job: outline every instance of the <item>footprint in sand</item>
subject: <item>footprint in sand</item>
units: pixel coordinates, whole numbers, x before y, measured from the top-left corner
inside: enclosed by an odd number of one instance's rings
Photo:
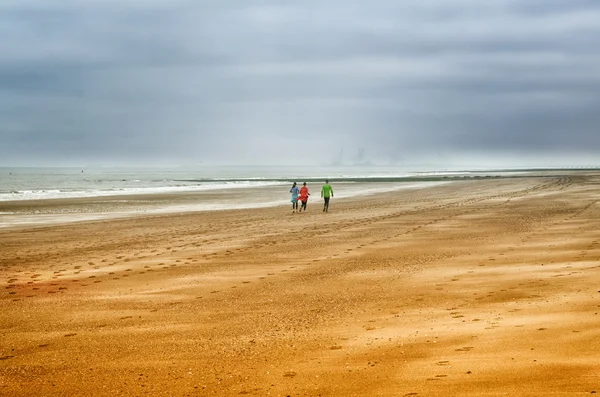
[[[463,348],[455,349],[455,351],[463,352],[467,352],[472,350],[474,348],[472,347],[461,347]]]
[[[65,334],[64,337],[70,337],[78,335],[75,333],[68,333],[70,334]]]

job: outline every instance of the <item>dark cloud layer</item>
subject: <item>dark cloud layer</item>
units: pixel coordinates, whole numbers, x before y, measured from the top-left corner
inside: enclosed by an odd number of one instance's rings
[[[385,164],[431,163],[449,167],[454,164],[535,165],[594,165],[600,150],[599,117],[600,99],[600,2],[589,0],[495,0],[343,1],[339,0],[286,3],[264,0],[229,1],[94,1],[7,0],[0,5],[0,101],[0,165],[260,163],[288,163],[291,155],[314,165],[332,161],[343,148],[350,163],[363,148],[366,161]]]

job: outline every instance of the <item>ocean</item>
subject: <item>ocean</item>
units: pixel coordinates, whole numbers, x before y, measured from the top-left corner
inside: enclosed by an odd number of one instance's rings
[[[14,168],[0,167],[0,201],[30,200],[63,198],[96,197],[122,195],[155,194],[284,185],[295,181],[299,183],[305,182],[322,183],[326,178],[333,182],[399,183],[441,180],[451,177],[476,175],[479,171],[464,171],[408,170],[396,167],[304,167],[280,167],[209,166],[190,169],[182,168],[76,168],[72,167],[54,168]]]
[[[484,178],[506,176],[517,171],[468,171],[418,170],[395,167],[354,166],[348,167],[304,167],[206,166],[189,168],[0,168],[0,228],[18,225],[45,224],[129,216],[143,214],[254,208],[289,205],[289,189],[292,182],[307,183],[312,193],[311,203],[315,203],[319,197],[320,187],[327,178],[333,184],[336,199],[381,193],[411,188],[424,188],[467,178]]]

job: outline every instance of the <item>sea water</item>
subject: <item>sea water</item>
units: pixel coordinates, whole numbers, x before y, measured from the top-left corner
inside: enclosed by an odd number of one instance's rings
[[[423,171],[410,170],[393,167],[259,167],[242,166],[229,167],[171,168],[30,168],[0,168],[0,201],[30,200],[60,198],[96,197],[120,195],[157,194],[175,192],[186,192],[282,185],[287,185],[294,181],[301,183],[305,181],[322,184],[325,179],[340,182],[368,182],[389,183],[389,188],[394,188],[390,182],[414,182],[414,177],[442,177],[446,175],[470,175],[470,171],[454,172],[429,170]]]
[[[317,203],[321,186],[327,178],[333,183],[336,199],[375,194],[411,188],[424,188],[450,182],[455,179],[468,178],[482,175],[477,171],[414,170],[396,167],[304,167],[206,166],[190,168],[0,168],[0,228],[19,225],[59,223],[148,214],[199,211],[259,208],[290,204],[289,188],[294,181],[300,184],[307,182],[312,194],[311,203]],[[95,203],[107,201],[99,212],[85,206],[62,208],[50,206],[43,210],[33,209],[16,211],[6,203],[27,200],[61,199],[96,198]],[[185,193],[192,192],[192,199],[180,200],[170,193]],[[146,202],[137,206],[135,197],[145,197]],[[148,199],[148,195],[162,195],[160,199]],[[123,196],[123,200],[115,200],[115,196]],[[164,199],[165,195],[174,199]]]
[[[253,177],[223,169],[208,170],[204,169],[194,170],[141,168],[143,169],[124,168],[0,168],[0,201],[27,200],[62,198],[93,197],[120,195],[153,194],[235,188],[277,184],[273,181],[262,181],[260,176]]]

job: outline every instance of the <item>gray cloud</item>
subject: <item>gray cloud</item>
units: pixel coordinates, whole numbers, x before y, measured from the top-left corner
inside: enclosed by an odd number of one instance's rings
[[[343,147],[347,154],[364,148],[369,161],[384,163],[392,161],[416,162],[425,159],[442,162],[491,159],[552,159],[562,163],[589,161],[600,152],[597,110],[600,104],[600,55],[600,6],[596,1],[436,0],[408,1],[307,1],[291,4],[265,0],[223,1],[78,1],[14,0],[0,4],[0,36],[10,39],[0,43],[0,156],[5,164],[58,164],[88,162],[107,164],[224,162],[229,163],[287,163],[291,153],[302,153],[303,162],[325,163]]]

